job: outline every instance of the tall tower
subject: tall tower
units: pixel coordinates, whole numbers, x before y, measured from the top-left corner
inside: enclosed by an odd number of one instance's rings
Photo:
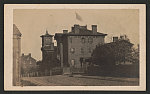
[[[39,37],[43,38],[42,39],[42,45],[41,49],[42,53],[42,63],[41,68],[43,69],[40,69],[46,73],[46,74],[49,73],[50,69],[52,68],[54,64],[53,65],[54,57],[54,44],[52,40],[53,36],[53,35],[48,34],[48,32],[46,29],[46,34]]]
[[[20,85],[20,79],[21,71],[20,73],[21,67],[20,57],[21,55],[20,56],[21,52],[21,35],[22,35],[19,30],[15,24],[13,24],[13,85],[16,86]]]

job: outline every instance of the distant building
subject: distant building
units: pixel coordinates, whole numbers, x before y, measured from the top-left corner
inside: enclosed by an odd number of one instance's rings
[[[91,57],[92,50],[96,48],[96,45],[104,44],[104,39],[107,34],[99,33],[97,30],[97,25],[92,25],[92,30],[87,29],[87,26],[83,26],[77,25],[76,24],[72,27],[71,32],[68,32],[68,30],[63,30],[63,33],[56,33],[54,38],[57,42],[57,56],[60,60],[61,64],[61,67],[66,68],[68,68],[72,66],[75,68],[73,69],[81,69],[83,68],[88,65],[85,62],[85,60]]]
[[[37,71],[38,65],[37,66],[36,61],[32,56],[31,58],[31,53],[30,53],[27,55],[22,54],[21,59],[21,67],[22,65],[21,70],[22,74],[25,74],[35,72]]]
[[[20,84],[20,63],[21,65],[20,60],[21,46],[21,34],[19,30],[15,24],[13,24],[13,85],[15,85],[15,86]]]

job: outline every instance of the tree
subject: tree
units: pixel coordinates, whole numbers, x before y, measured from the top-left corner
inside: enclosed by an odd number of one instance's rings
[[[132,52],[132,46],[134,45],[127,40],[118,40],[118,41],[105,44],[97,46],[93,52],[92,55],[92,59],[93,63],[98,65],[106,67],[110,66],[114,66],[116,62],[124,62],[130,60],[127,58],[131,56],[130,55]]]

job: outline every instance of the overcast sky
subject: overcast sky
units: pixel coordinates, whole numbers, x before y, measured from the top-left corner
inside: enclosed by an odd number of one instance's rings
[[[128,9],[118,9],[114,10],[110,9],[110,10],[103,9],[99,9],[87,10],[89,9],[78,10],[56,9],[58,10],[51,9],[47,10],[43,9],[39,10],[33,9],[35,10],[24,9],[26,10],[20,9],[21,10],[17,9],[18,10],[14,10],[13,21],[16,25],[22,34],[21,43],[21,53],[22,53],[26,54],[31,53],[33,58],[37,60],[42,60],[41,43],[42,45],[40,36],[44,34],[45,34],[46,30],[47,29],[49,33],[53,35],[57,32],[61,33],[63,29],[68,29],[69,31],[71,30],[71,26],[75,25],[73,24],[87,25],[88,29],[91,29],[91,24],[96,24],[98,28],[98,32],[104,33],[108,34],[106,38],[105,39],[106,42],[111,42],[112,38],[112,36],[119,36],[125,34],[126,34],[132,43],[136,45],[139,43],[139,12],[138,10]],[[77,20],[76,17],[76,12],[82,19],[82,21]]]

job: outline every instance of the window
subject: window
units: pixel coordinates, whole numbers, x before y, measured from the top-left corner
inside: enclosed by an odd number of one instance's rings
[[[84,43],[85,43],[85,38],[81,38],[81,42]]]
[[[93,38],[90,37],[88,40],[89,43],[93,43]]]
[[[45,38],[45,45],[49,45],[51,42],[50,43],[50,38]]]
[[[71,66],[74,66],[75,64],[75,60],[73,58],[71,61]]]
[[[70,43],[72,43],[72,37],[70,37]]]
[[[81,49],[81,53],[84,53],[84,49],[82,47]]]
[[[92,49],[90,47],[89,49],[89,53],[92,53]]]
[[[30,66],[32,64],[30,60],[29,63],[30,61]]]
[[[70,48],[70,52],[73,53],[75,52],[75,48]]]

